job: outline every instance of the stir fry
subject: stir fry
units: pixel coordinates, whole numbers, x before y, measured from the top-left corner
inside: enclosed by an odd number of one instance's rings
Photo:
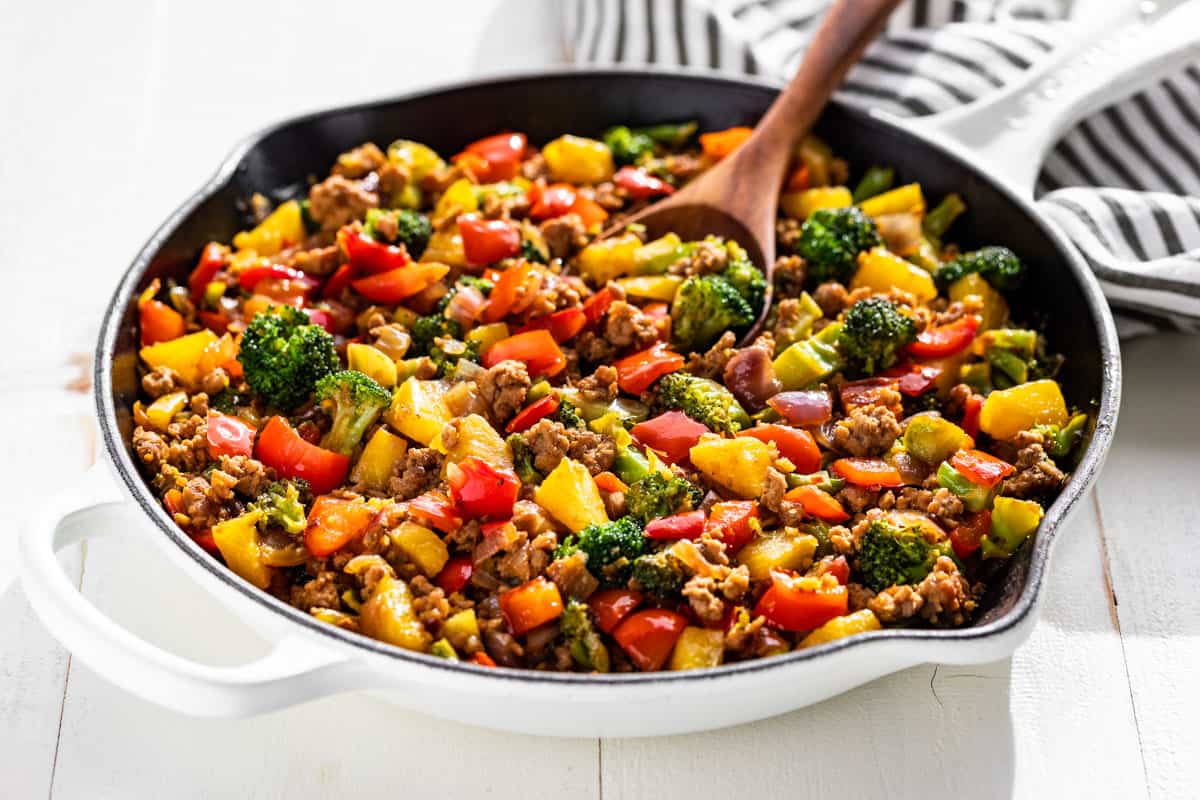
[[[919,183],[897,185],[894,169],[873,165],[857,176],[817,137],[803,141],[781,195],[773,297],[765,332],[740,345],[769,297],[764,272],[735,240],[648,236],[624,218],[688,182],[746,141],[748,128],[701,133],[690,123],[607,130],[601,140],[566,134],[537,148],[521,133],[502,133],[474,142],[448,160],[420,142],[366,143],[339,156],[329,175],[292,200],[251,199],[248,230],[205,247],[184,283],[149,286],[139,300],[143,397],[133,405],[132,450],[170,516],[194,541],[244,580],[324,622],[407,649],[483,665],[584,672],[683,670],[771,656],[893,626],[970,625],[989,582],[1031,540],[1087,431],[1088,414],[1070,409],[1054,377],[1060,363],[1038,331],[1013,324],[1005,295],[1019,285],[1027,268],[1003,245],[962,253],[947,238],[966,206],[953,194],[928,207]]]

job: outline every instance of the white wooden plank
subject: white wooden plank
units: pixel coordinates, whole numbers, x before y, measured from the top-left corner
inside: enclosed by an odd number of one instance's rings
[[[1144,796],[1145,790],[1120,645],[1109,611],[1094,510],[1085,506],[1064,531],[1051,568],[1042,621],[1029,641],[1010,661],[971,667],[918,667],[883,679],[816,706],[757,724],[704,734],[648,740],[604,740],[601,775],[606,798],[641,797],[650,785],[661,798],[687,798],[737,792],[739,796],[854,797],[961,797]]]
[[[1125,346],[1124,400],[1115,445],[1100,481],[1098,495],[1122,634],[1151,797],[1160,798],[1194,796],[1200,780],[1200,729],[1195,722],[1200,705],[1200,606],[1195,601],[1196,587],[1200,586],[1200,494],[1196,493],[1200,457],[1200,428],[1195,424],[1196,398],[1200,396],[1200,338],[1166,336],[1134,341]]]

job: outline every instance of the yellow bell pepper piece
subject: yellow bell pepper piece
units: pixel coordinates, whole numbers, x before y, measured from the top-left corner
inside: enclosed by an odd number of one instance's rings
[[[362,606],[360,616],[360,626],[363,633],[371,637],[406,649],[423,652],[428,650],[432,640],[431,636],[418,619],[413,607],[413,597],[409,586],[402,580],[385,575],[378,583],[370,598]]]
[[[150,368],[167,367],[178,373],[187,385],[194,386],[200,378],[199,369],[202,356],[208,348],[218,342],[218,336],[207,328],[197,332],[141,348],[140,357]]]
[[[261,589],[266,589],[271,581],[272,569],[263,563],[258,540],[257,524],[261,516],[261,511],[253,510],[235,518],[218,523],[212,529],[214,543],[228,566],[234,573]]]
[[[642,276],[619,279],[615,282],[631,297],[671,302],[684,279],[682,276],[668,275]]]
[[[631,232],[620,236],[591,243],[580,252],[577,261],[581,274],[592,281],[595,285],[602,285],[608,281],[633,272],[635,268],[635,255],[642,246],[640,239]]]
[[[753,499],[760,497],[765,487],[767,472],[773,460],[771,448],[760,440],[748,437],[729,439],[706,435],[690,451],[690,460],[705,476],[744,498]]]
[[[160,431],[164,431],[171,422],[176,414],[180,412],[187,405],[188,399],[186,392],[180,391],[164,395],[156,399],[146,408],[144,413],[152,425]]]
[[[397,380],[397,370],[395,362],[388,356],[380,350],[369,344],[355,342],[347,345],[346,350],[349,369],[364,373],[386,388],[395,387]]]
[[[509,337],[510,333],[507,324],[503,322],[498,322],[478,326],[467,333],[466,338],[468,342],[479,342],[479,352],[481,356],[496,343]]]
[[[351,479],[355,482],[360,482],[376,491],[386,491],[389,479],[407,451],[407,442],[401,437],[394,434],[380,426],[367,442],[351,474]]]
[[[1002,327],[1009,316],[1009,309],[1005,298],[977,273],[971,273],[952,283],[947,291],[950,301],[961,301],[970,295],[978,295],[983,303],[980,332]]]
[[[564,457],[535,491],[535,501],[572,532],[577,532],[592,524],[603,524],[610,521],[598,488],[588,470],[582,463]]]
[[[436,231],[432,235],[426,248],[419,260],[424,263],[439,263],[454,267],[466,267],[466,261],[465,252],[461,235],[456,226],[448,229]]]
[[[392,403],[384,415],[385,421],[402,434],[427,446],[439,436],[442,428],[453,417],[444,399],[449,387],[441,381],[423,381],[410,376],[394,391]]]
[[[512,468],[511,450],[505,441],[486,419],[477,414],[469,414],[458,421],[458,436],[453,447],[447,449],[442,443],[440,432],[431,445],[433,448],[446,453],[448,462],[456,463],[472,456],[477,457],[492,465]]]
[[[449,559],[448,547],[442,539],[430,529],[411,521],[405,521],[388,535],[391,540],[427,577],[436,576],[441,570]]]
[[[719,666],[723,662],[724,644],[724,633],[718,630],[687,626],[676,642],[668,666],[669,670],[685,670]]]
[[[1064,398],[1057,382],[1050,379],[1043,379],[992,392],[986,399],[981,410],[979,422],[981,430],[997,439],[1007,439],[1038,424],[1065,425],[1069,419]]]
[[[891,190],[863,201],[859,206],[864,213],[872,218],[888,214],[911,212],[923,213],[925,204],[920,185],[916,183],[911,183]]]
[[[480,632],[476,615],[474,609],[467,609],[450,616],[442,625],[442,635],[459,650],[465,650],[471,639],[475,638],[477,644]]]
[[[431,216],[436,219],[451,216],[456,216],[477,211],[479,207],[479,202],[476,188],[467,178],[460,178],[449,186],[439,199]]]
[[[253,230],[236,234],[233,239],[234,246],[239,250],[253,250],[259,256],[272,256],[284,249],[302,242],[307,236],[303,221],[300,204],[293,199],[280,205]]]
[[[797,192],[787,193],[780,197],[780,206],[785,216],[797,220],[804,221],[816,211],[820,209],[849,207],[852,203],[852,195],[850,190],[842,185],[831,187],[817,187]]]
[[[913,294],[919,303],[926,303],[937,297],[938,292],[932,276],[928,272],[881,247],[876,247],[858,256],[859,267],[850,284],[851,290],[865,287],[877,292],[886,292],[890,289],[895,288]]]
[[[567,134],[544,145],[542,152],[550,172],[554,180],[580,184],[598,184],[611,178],[615,170],[613,158],[610,149],[602,142],[591,139]]]
[[[798,645],[796,649],[802,649],[819,645],[852,635],[881,629],[881,623],[870,609],[863,609],[852,613],[832,619],[806,636]]]
[[[782,530],[758,534],[737,553],[737,563],[747,566],[752,581],[769,579],[771,569],[783,569],[800,571],[808,568],[811,564],[818,545],[817,539],[813,536],[799,533],[795,528],[786,528]]]
[[[405,168],[409,175],[412,182],[417,182],[435,170],[445,166],[444,160],[431,148],[418,142],[400,139],[395,141],[388,147],[387,156],[391,162]]]

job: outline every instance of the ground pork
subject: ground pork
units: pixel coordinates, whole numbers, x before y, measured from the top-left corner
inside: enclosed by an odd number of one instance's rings
[[[967,401],[973,394],[973,390],[969,385],[960,383],[955,385],[950,391],[945,405],[943,411],[944,415],[948,418],[960,418],[964,412]]]
[[[840,313],[848,305],[847,300],[848,294],[846,288],[841,283],[834,281],[827,281],[817,286],[813,293],[813,298],[827,317],[833,317]]]
[[[933,492],[931,499],[925,509],[927,513],[943,522],[956,526],[964,511],[964,507],[960,498],[945,488],[939,488]]]
[[[897,585],[886,588],[867,601],[867,606],[884,624],[891,624],[908,620],[919,612],[925,600],[912,586],[904,585]]]
[[[594,196],[594,200],[605,209],[611,211],[618,211],[624,206],[625,200],[625,192],[609,180],[595,186]]]
[[[189,478],[182,492],[183,509],[189,520],[190,527],[198,530],[208,528],[233,515],[233,510],[227,503],[232,497],[232,487],[227,480],[219,478],[217,488],[203,477],[197,476]]]
[[[203,417],[193,415],[185,421],[171,423],[164,435],[140,426],[136,428],[132,437],[135,453],[148,468],[156,470],[168,464],[182,472],[198,472],[206,466],[210,459],[207,438],[207,425]]]
[[[771,628],[765,625],[766,619],[761,615],[746,622],[736,621],[726,633],[724,645],[726,654],[726,660],[742,660],[761,657],[787,651],[789,647],[787,641]]]
[[[725,331],[717,341],[703,354],[695,352],[689,354],[686,370],[695,375],[715,380],[721,380],[726,366],[735,353],[736,337],[731,331]]]
[[[584,399],[596,402],[610,402],[616,399],[618,394],[617,373],[616,369],[608,365],[600,365],[592,375],[583,378],[574,384]]]
[[[1032,436],[1041,439],[1039,433],[1018,435],[1016,441],[1019,447],[1016,464],[1017,472],[1004,482],[1001,493],[1008,496],[1025,498],[1043,495],[1057,490],[1067,480],[1066,476],[1046,453],[1041,441],[1034,440]]]
[[[309,192],[310,213],[324,231],[334,231],[351,222],[363,218],[367,210],[379,206],[379,198],[376,193],[366,188],[357,181],[350,180],[340,175],[333,175],[324,181],[313,186]]]
[[[790,218],[781,218],[776,223],[776,233],[778,250],[782,252],[793,252],[800,239],[801,231],[801,222]]]
[[[542,419],[524,434],[526,442],[534,453],[534,468],[545,474],[554,469],[565,455],[580,462],[594,475],[611,467],[615,454],[615,444],[611,438],[583,429],[567,428],[558,422]]]
[[[241,455],[230,456],[223,455],[219,457],[220,470],[235,479],[235,490],[240,494],[246,497],[256,497],[264,491],[267,485],[276,479],[276,472],[259,461],[247,456]]]
[[[316,608],[325,608],[338,609],[340,605],[340,587],[338,586],[336,573],[327,570],[321,572],[303,585],[291,586],[289,604],[306,611]]]
[[[385,155],[376,144],[368,142],[339,155],[330,173],[352,179],[362,178],[369,173],[378,170],[387,160]]]
[[[867,608],[871,599],[875,597],[875,593],[867,587],[855,582],[847,582],[848,610],[852,612]]]
[[[593,332],[586,330],[578,334],[574,342],[574,349],[579,360],[594,364],[610,361],[616,355],[616,349],[609,341]]]
[[[892,410],[882,406],[851,409],[850,414],[835,425],[833,433],[833,443],[838,449],[857,457],[876,456],[888,450],[903,430]]]
[[[848,556],[854,554],[856,547],[856,540],[851,530],[844,526],[838,525],[830,528],[828,532],[832,547],[837,554]]]
[[[718,273],[724,271],[728,265],[728,252],[723,246],[715,242],[705,240],[696,243],[691,255],[676,262],[669,267],[669,273],[688,276]]]
[[[566,259],[575,251],[587,246],[588,240],[586,229],[580,216],[571,212],[561,216],[549,219],[541,223],[540,230],[552,258]]]
[[[549,170],[545,159],[540,151],[534,151],[520,164],[520,170],[523,177],[529,180],[533,181],[539,178],[545,178],[549,177]]]
[[[526,367],[522,362],[507,360],[499,363],[483,372],[476,380],[481,396],[488,407],[493,421],[499,423],[505,423],[515,415],[525,404],[528,390],[532,383]]]
[[[877,505],[880,495],[879,490],[847,484],[837,492],[836,497],[848,511],[854,514],[861,513]]]
[[[442,464],[444,459],[442,454],[431,448],[409,448],[395,475],[389,480],[388,491],[394,497],[404,500],[410,499],[433,487],[439,482]]]
[[[686,182],[704,171],[707,165],[706,161],[697,153],[691,152],[667,155],[664,160],[664,167],[670,176],[680,182]]]
[[[221,367],[215,367],[201,377],[200,386],[207,395],[214,396],[225,390],[230,384],[230,378],[226,370]]]
[[[791,255],[785,255],[777,258],[773,272],[773,279],[777,296],[784,298],[798,298],[802,293],[806,277],[806,267],[804,261],[799,256]]]
[[[182,378],[178,373],[168,367],[160,366],[143,376],[141,383],[144,391],[152,398],[157,398],[177,390],[182,385]]]
[[[718,595],[716,589],[716,582],[712,577],[697,575],[689,579],[682,590],[682,594],[687,600],[692,610],[701,621],[707,623],[715,623],[721,620],[725,612],[725,603]]]
[[[974,592],[963,575],[959,572],[957,564],[949,557],[943,556],[938,559],[933,570],[918,585],[917,592],[924,599],[920,610],[921,616],[929,623],[936,626],[954,627],[963,625],[970,617],[976,607]]]
[[[617,349],[633,347],[639,350],[647,347],[658,340],[659,332],[654,319],[636,307],[624,301],[614,301],[610,307],[605,323],[604,338]]]
[[[531,205],[528,195],[524,193],[513,195],[502,195],[498,193],[488,193],[484,197],[481,209],[483,216],[490,219],[504,219],[521,218],[527,216]]]
[[[533,298],[525,310],[528,318],[533,318],[548,315],[559,309],[579,307],[580,303],[580,291],[571,281],[544,269],[540,273],[541,281],[533,290]]]
[[[417,575],[409,581],[413,596],[413,610],[422,624],[432,632],[437,632],[443,622],[451,613],[450,605],[446,598],[444,590],[434,585],[424,575]]]
[[[587,555],[580,551],[576,551],[570,555],[556,560],[549,564],[545,571],[546,576],[555,583],[563,596],[584,601],[599,587],[599,582],[586,568]]]
[[[965,316],[975,314],[980,314],[984,308],[982,298],[977,295],[968,295],[961,300],[955,301],[949,304],[946,309],[935,314],[930,322],[934,326],[940,326],[953,323]]]
[[[778,513],[781,509],[784,496],[788,490],[788,485],[785,475],[773,467],[769,467],[766,474],[766,480],[762,494],[759,501],[765,508]]]

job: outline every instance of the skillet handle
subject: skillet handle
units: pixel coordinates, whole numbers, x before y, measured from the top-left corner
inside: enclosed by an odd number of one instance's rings
[[[355,687],[357,663],[295,638],[284,638],[263,658],[233,667],[213,667],[179,657],[139,638],[103,614],[79,592],[61,568],[55,555],[59,550],[86,539],[107,535],[134,535],[146,525],[145,515],[129,500],[104,501],[118,495],[102,463],[91,470],[83,482],[48,503],[19,534],[18,569],[30,604],[52,634],[95,672],[128,691],[163,706],[192,715],[219,718],[244,717],[293,705]]]
[[[960,147],[993,176],[1023,196],[1030,197],[1046,153],[1061,136],[1083,117],[1145,89],[1200,57],[1200,3],[1171,0],[1148,4],[1129,0],[1091,0],[1073,13],[1070,37],[1024,75],[1001,90],[959,108],[926,118],[900,121],[900,125],[929,138]]]

